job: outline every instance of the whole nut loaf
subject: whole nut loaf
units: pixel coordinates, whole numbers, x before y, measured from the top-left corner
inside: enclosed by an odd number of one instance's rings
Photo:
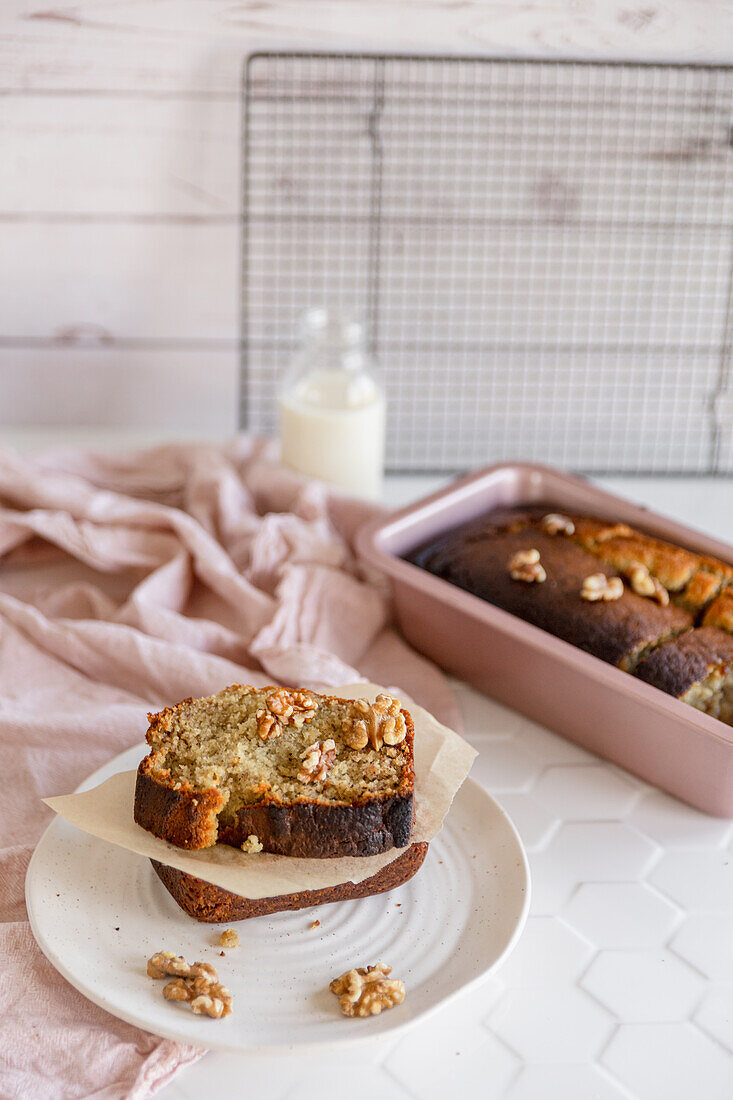
[[[418,548],[407,558],[423,569],[503,609],[727,723],[733,722],[733,566],[646,535],[622,523],[568,513],[548,505],[521,509],[501,509],[443,535]]]

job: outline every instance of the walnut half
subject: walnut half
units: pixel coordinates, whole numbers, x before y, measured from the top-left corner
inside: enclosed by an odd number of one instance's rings
[[[581,591],[581,597],[588,602],[605,601],[613,601],[619,599],[623,595],[624,589],[623,582],[619,576],[609,577],[602,573],[596,573],[584,578]]]
[[[541,526],[544,531],[552,536],[559,534],[572,535],[575,531],[575,526],[572,520],[567,516],[557,513],[551,513],[544,516],[541,521]]]
[[[174,977],[163,989],[164,999],[188,1003],[195,1014],[204,1014],[214,1018],[219,1018],[230,1015],[232,1011],[232,994],[219,980],[218,972],[212,965],[200,962],[188,965],[184,958],[173,953],[160,951],[156,953],[147,961],[147,974],[153,978]]]
[[[636,565],[629,573],[629,581],[633,591],[642,596],[654,599],[662,606],[667,606],[669,602],[669,593],[659,581],[651,575],[648,569],[643,565]]]
[[[371,705],[366,699],[355,699],[354,706],[361,718],[347,717],[342,724],[342,735],[345,743],[351,748],[357,750],[365,748],[367,744],[379,752],[383,744],[394,746],[401,743],[406,737],[407,728],[404,716],[401,711],[399,700],[381,693]]]
[[[509,561],[508,566],[512,579],[528,583],[543,583],[546,579],[546,572],[540,561],[540,553],[535,547],[530,549],[517,551]]]
[[[284,727],[290,724],[299,729],[307,722],[312,720],[316,712],[316,702],[307,692],[300,690],[289,691],[280,687],[267,696],[265,708],[256,711],[257,731],[262,741],[280,737]]]
[[[335,761],[336,755],[336,748],[335,743],[331,738],[321,742],[317,741],[308,746],[302,755],[302,762],[297,778],[301,783],[322,782]]]
[[[165,999],[189,1004],[194,1014],[205,1015],[214,1018],[220,1018],[231,1015],[233,1000],[230,992],[221,982],[201,977],[190,980],[177,978],[167,984],[162,991]]]
[[[340,1011],[347,1017],[365,1017],[379,1014],[383,1011],[403,1002],[406,994],[403,981],[388,978],[392,968],[382,963],[351,970],[330,982],[330,991],[338,996]]]
[[[218,976],[216,970],[212,965],[202,962],[197,962],[193,964],[188,964],[183,957],[167,951],[156,952],[147,962],[147,973],[149,977],[157,979],[168,976],[173,977],[210,977],[216,979]]]

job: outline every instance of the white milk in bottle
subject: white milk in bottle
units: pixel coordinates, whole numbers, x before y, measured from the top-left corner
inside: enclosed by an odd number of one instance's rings
[[[362,326],[358,322],[329,314],[323,309],[308,310],[303,321],[301,346],[279,390],[281,456],[284,464],[297,472],[328,482],[355,496],[374,499],[380,496],[383,475],[386,413],[384,394],[373,372],[373,365],[366,350]]]

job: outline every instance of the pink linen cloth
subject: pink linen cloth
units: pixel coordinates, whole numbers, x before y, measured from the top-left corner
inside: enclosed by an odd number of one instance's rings
[[[24,875],[34,846],[52,816],[40,798],[71,791],[94,769],[144,736],[147,712],[190,695],[208,694],[234,682],[330,685],[366,678],[401,689],[450,724],[457,725],[456,701],[440,672],[408,648],[391,627],[389,603],[377,578],[365,579],[354,560],[352,536],[375,508],[330,494],[322,485],[304,482],[276,465],[265,442],[242,436],[229,445],[170,445],[139,453],[105,456],[76,451],[51,451],[31,459],[0,449],[0,741],[3,749],[0,860],[0,940],[3,998],[0,1020],[0,1093],[11,1100],[146,1097],[165,1085],[178,1070],[201,1055],[198,1049],[152,1036],[105,1013],[74,990],[45,959],[31,936],[24,901]]]

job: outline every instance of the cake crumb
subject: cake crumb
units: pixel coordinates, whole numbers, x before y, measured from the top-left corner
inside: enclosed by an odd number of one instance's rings
[[[310,927],[312,930],[315,929],[320,926],[320,921],[316,919],[311,923]]]
[[[240,946],[240,939],[237,931],[233,929],[227,928],[220,933],[219,940],[220,946],[227,948],[235,948]]]
[[[251,833],[241,845],[241,850],[248,854],[257,854],[263,851],[263,846],[258,836]]]

